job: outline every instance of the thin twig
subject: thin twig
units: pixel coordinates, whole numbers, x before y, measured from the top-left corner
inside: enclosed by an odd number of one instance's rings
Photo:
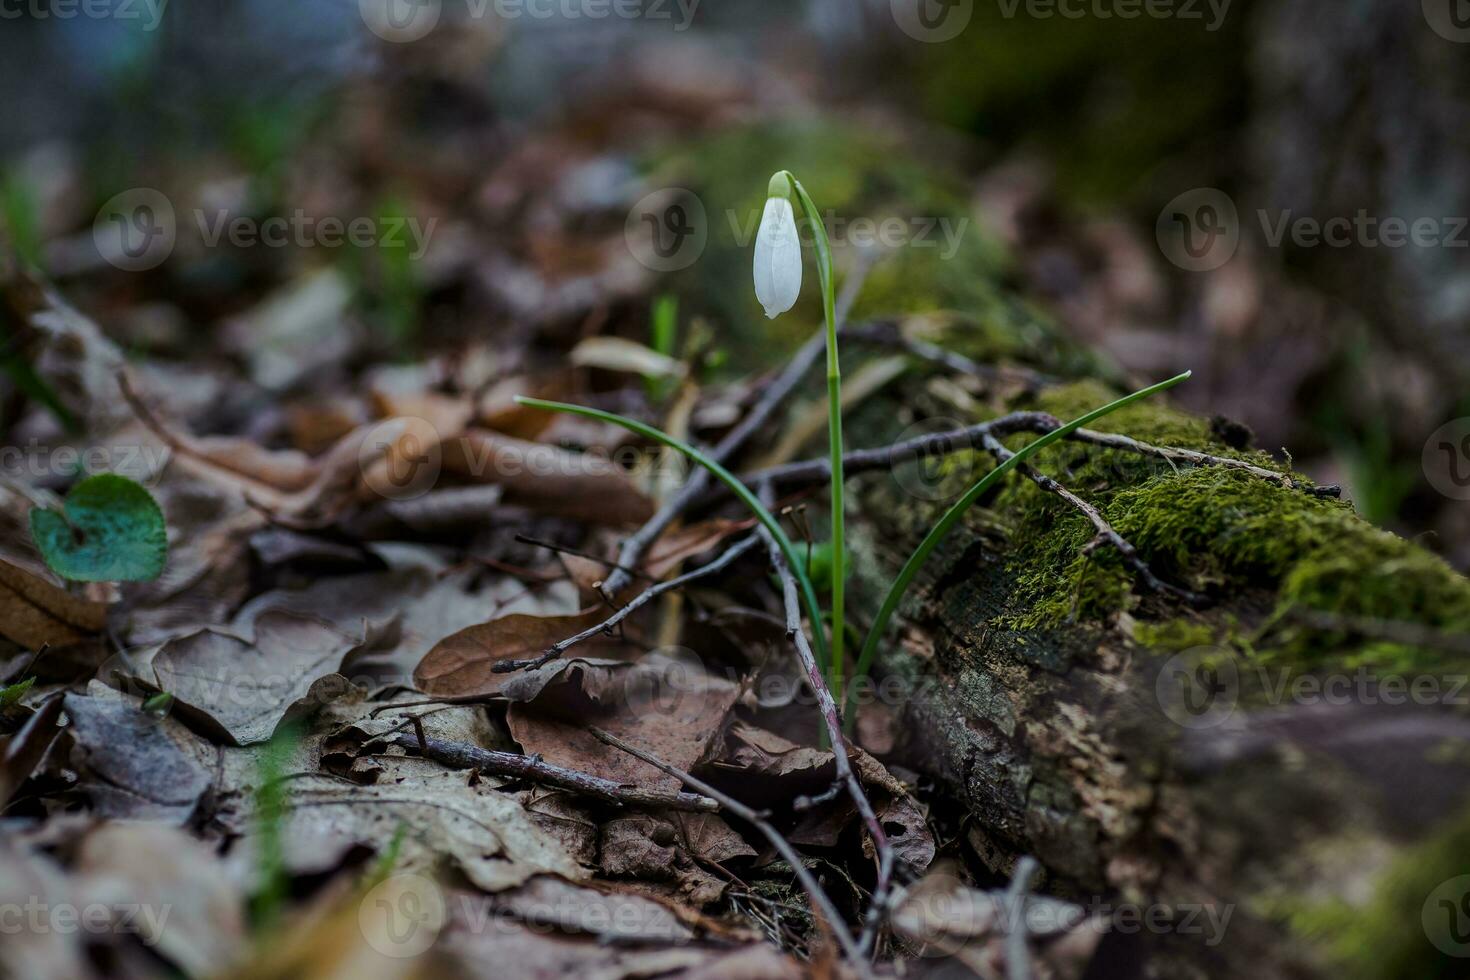
[[[772,415],[826,351],[826,330],[817,330],[792,358],[747,414],[708,454],[717,462],[724,463],[739,450],[752,435],[764,428]],[[605,583],[606,591],[615,595],[631,582],[626,569],[636,567],[646,551],[668,526],[710,487],[712,478],[708,471],[701,467],[693,470],[686,481],[639,530],[625,540],[620,548],[616,565]],[[837,302],[836,317],[839,330],[845,321],[867,272],[869,265],[865,262],[849,273]]]
[[[1316,497],[1334,498],[1341,496],[1341,487],[1337,485],[1314,486],[1295,479],[1289,475],[1255,465],[1250,462],[1177,447],[1160,447],[1119,434],[1098,432],[1079,428],[1068,437],[1072,440],[1161,459],[1171,463],[1180,462],[1202,467],[1209,466],[1237,469],[1287,488],[1295,489]]]
[[[643,789],[546,763],[538,757],[485,749],[467,744],[430,737],[419,738],[412,734],[402,733],[388,739],[388,743],[408,749],[421,751],[424,757],[455,769],[475,769],[497,776],[516,778],[560,788],[581,795],[620,805],[660,807],[689,812],[715,812],[720,806],[710,794],[701,795]]]
[[[736,817],[754,826],[789,864],[816,908],[827,922],[839,944],[857,972],[866,979],[873,976],[860,947],[831,901],[802,861],[798,852],[761,814],[734,798],[692,775],[668,764],[651,754],[595,726],[589,726],[589,732],[604,743],[619,749],[681,781],[685,786],[712,799]]]
[[[1006,939],[1006,958],[1007,980],[1029,980],[1031,974],[1029,952],[1027,942],[1029,929],[1026,919],[1025,908],[1032,880],[1039,869],[1037,860],[1027,855],[1021,857],[1016,865],[1006,897],[1010,924]]]
[[[887,446],[850,451],[844,455],[844,471],[847,476],[889,468],[915,459],[946,455],[983,445],[986,436],[1001,437],[1020,432],[1048,433],[1062,424],[1055,416],[1042,412],[1015,412],[963,428],[920,436]],[[1313,486],[1282,473],[1241,460],[1181,448],[1156,446],[1124,436],[1080,429],[1068,435],[1069,439],[1103,447],[1201,467],[1212,466],[1237,469],[1279,485],[1319,497],[1338,497],[1342,491],[1338,485]],[[826,458],[814,458],[742,474],[741,479],[750,485],[770,481],[782,487],[823,483],[829,479],[830,466]],[[723,487],[712,488],[712,496],[724,493]]]
[[[830,740],[838,780],[844,782],[872,841],[880,865],[873,893],[873,904],[884,905],[891,882],[894,857],[892,848],[871,804],[853,768],[848,754],[839,712],[801,623],[801,605],[794,576],[773,537],[763,527],[758,530],[766,543],[773,566],[780,578],[786,612],[786,630],[796,648],[809,684],[815,694],[820,713]],[[865,956],[876,936],[876,922],[870,918],[859,941],[859,947]],[[770,486],[766,486],[762,492],[769,497]],[[813,629],[821,629],[821,623],[813,623]]]
[[[636,569],[603,559],[585,550],[544,540],[522,533],[516,533],[513,538],[517,542],[543,548],[558,554],[564,554],[594,562],[608,567],[632,577],[638,577],[646,580],[651,577]]]
[[[1040,412],[1017,412],[960,429],[920,436],[886,446],[847,452],[844,456],[844,471],[847,476],[879,470],[885,470],[915,459],[946,455],[981,445],[986,435],[1003,436],[1019,432],[1047,432],[1061,424],[1054,416]],[[820,458],[790,463],[744,474],[740,478],[748,484],[773,483],[780,486],[825,483],[829,480],[830,466],[828,459]]]
[[[1019,471],[1044,491],[1056,495],[1084,515],[1094,527],[1098,541],[1106,542],[1116,550],[1149,591],[1175,596],[1194,606],[1204,605],[1204,596],[1161,580],[1138,553],[1134,545],[1121,536],[1093,505],[1084,500],[1053,478],[1039,472],[1028,464],[1022,464]],[[985,448],[1001,463],[1016,455],[991,434],[984,437]]]
[[[753,534],[734,545],[714,560],[696,569],[668,581],[655,584],[630,600],[605,621],[553,645],[538,657],[526,659],[499,661],[491,670],[496,673],[507,673],[525,669],[536,669],[563,655],[566,650],[579,643],[610,631],[643,605],[663,594],[681,588],[694,581],[720,572],[756,545],[760,539]]]

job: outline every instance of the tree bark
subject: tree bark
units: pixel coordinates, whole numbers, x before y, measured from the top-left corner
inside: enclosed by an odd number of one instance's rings
[[[1200,672],[1199,655],[1140,643],[1138,626],[1186,616],[1205,627],[1232,624],[1240,633],[1266,621],[1279,602],[1270,585],[1233,575],[1212,584],[1210,608],[1196,614],[1169,596],[1136,596],[1127,612],[1030,630],[1011,626],[1018,565],[1044,545],[981,501],[933,557],[901,608],[902,621],[885,642],[878,675],[903,683],[893,760],[934,778],[968,810],[967,843],[980,866],[1004,879],[1024,853],[1039,858],[1047,874],[1039,888],[1109,910],[1130,902],[1154,906],[1155,924],[1134,930],[1121,918],[1099,954],[1101,975],[1240,976],[1329,976],[1339,934],[1304,936],[1299,913],[1344,898],[1361,924],[1383,900],[1387,872],[1402,869],[1461,812],[1470,789],[1470,720],[1465,717],[1463,684],[1442,653],[1418,651],[1419,672],[1396,669],[1406,676],[1434,677],[1434,697],[1399,697],[1388,666],[1288,668],[1243,656],[1225,676]],[[941,505],[916,500],[889,474],[860,478],[852,533],[861,607],[871,608]],[[1406,900],[1390,909],[1412,961],[1425,977],[1446,961],[1420,923],[1421,905]],[[892,402],[864,412],[852,442],[867,446],[887,437],[884,422],[901,414],[918,385]],[[1422,902],[1437,884],[1470,868],[1433,867],[1422,874]]]

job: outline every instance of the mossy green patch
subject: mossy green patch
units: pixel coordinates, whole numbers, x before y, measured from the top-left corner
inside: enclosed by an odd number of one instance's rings
[[[1470,902],[1470,814],[1469,810],[1452,819],[1437,835],[1399,857],[1377,879],[1370,900],[1355,905],[1343,898],[1319,902],[1278,898],[1267,902],[1265,910],[1288,923],[1293,931],[1325,951],[1326,958],[1353,980],[1396,980],[1411,977],[1422,980],[1465,976],[1464,951],[1470,948],[1464,931],[1470,924],[1464,910]]]

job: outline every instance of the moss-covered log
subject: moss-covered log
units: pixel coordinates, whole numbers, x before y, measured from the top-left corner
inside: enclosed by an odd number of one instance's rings
[[[1093,545],[1093,526],[1063,501],[1021,478],[975,508],[925,570],[884,650],[881,672],[903,680],[896,758],[947,786],[969,809],[968,842],[976,859],[999,877],[1025,852],[1042,860],[1051,892],[1109,905],[1157,903],[1155,926],[1108,940],[1162,976],[1328,975],[1340,961],[1376,978],[1449,975],[1460,965],[1445,952],[1470,952],[1447,925],[1468,926],[1455,886],[1434,890],[1470,869],[1470,853],[1452,848],[1470,832],[1470,722],[1463,646],[1449,635],[1470,630],[1470,583],[1424,549],[1359,520],[1349,505],[1223,467],[1183,467],[1121,451],[1068,442],[1041,455],[1038,467],[1093,503],[1163,579],[1208,596],[1204,609],[1141,590],[1115,550]],[[942,472],[863,478],[856,549],[868,593],[879,592],[943,503],[991,464],[980,448],[951,458]],[[1154,404],[1110,416],[1100,427],[1152,442],[1281,465],[1240,448],[1240,433]],[[866,407],[850,429],[863,444],[882,443],[909,417],[961,414],[944,385],[913,381],[891,401]],[[1089,380],[1018,397],[961,399],[975,415],[1037,407],[1067,418],[1114,396],[1106,386]]]

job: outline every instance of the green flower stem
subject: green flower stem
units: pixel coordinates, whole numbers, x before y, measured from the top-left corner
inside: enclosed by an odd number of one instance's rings
[[[830,242],[820,214],[813,200],[799,180],[788,171],[782,171],[795,189],[797,197],[813,228],[816,254],[827,333],[827,381],[828,393],[832,562],[831,567],[831,612],[832,620],[831,653],[828,663],[828,682],[834,697],[841,703],[843,698],[846,562],[841,377],[836,328],[835,289]]]
[[[869,670],[890,619],[916,574],[940,542],[974,501],[1004,476],[1040,450],[1088,424],[1135,402],[1175,386],[1190,377],[1191,372],[1185,372],[1172,378],[1128,395],[1065,424],[1030,443],[988,473],[951,506],[920,543],[906,562],[890,587],[866,637],[855,668],[854,677],[863,677]],[[844,716],[850,731],[856,716],[850,697],[844,707]]]
[[[693,447],[647,424],[622,416],[594,408],[521,396],[514,398],[518,404],[551,411],[564,412],[612,423],[678,451],[722,481],[750,510],[776,541],[800,588],[804,606],[812,624],[812,639],[819,661],[826,661],[828,654],[821,628],[822,616],[815,590],[805,568],[804,563],[778,521],[747,486],[720,464]]]

